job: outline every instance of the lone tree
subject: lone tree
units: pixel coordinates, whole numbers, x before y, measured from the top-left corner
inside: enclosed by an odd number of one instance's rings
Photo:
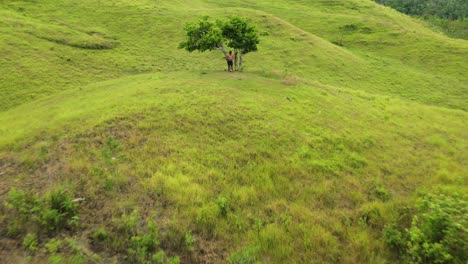
[[[245,19],[238,17],[231,17],[226,20],[219,20],[211,21],[207,15],[195,22],[185,24],[186,39],[180,43],[179,48],[182,48],[190,52],[197,50],[201,52],[216,50],[220,50],[226,57],[227,53],[226,47],[234,49],[234,56],[235,54],[234,65],[238,71],[243,71],[243,57],[246,53],[257,51],[257,44],[259,44],[259,40],[256,28]]]

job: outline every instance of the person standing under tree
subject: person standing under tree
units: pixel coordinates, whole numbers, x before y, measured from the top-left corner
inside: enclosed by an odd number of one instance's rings
[[[233,72],[233,64],[234,54],[233,56],[232,51],[229,51],[229,54],[226,55],[226,58],[228,66],[228,70],[229,72]]]

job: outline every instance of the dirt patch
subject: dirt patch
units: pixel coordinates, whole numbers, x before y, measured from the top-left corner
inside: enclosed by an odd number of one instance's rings
[[[299,77],[292,75],[288,75],[284,77],[281,83],[286,86],[295,86],[303,82],[303,80]]]
[[[217,263],[226,263],[228,259],[229,256],[226,249],[222,247],[220,247],[219,242],[215,241],[211,241],[201,240],[199,242],[198,249],[195,255],[195,262],[198,263],[204,263],[208,264]]]

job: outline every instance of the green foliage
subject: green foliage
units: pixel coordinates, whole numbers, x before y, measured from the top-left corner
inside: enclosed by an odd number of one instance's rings
[[[219,214],[223,217],[226,217],[229,209],[229,207],[227,199],[223,197],[221,197],[217,199],[216,202],[218,209]]]
[[[35,215],[41,211],[41,201],[36,197],[32,195],[27,194],[24,190],[17,190],[13,188],[9,191],[5,206],[12,210],[16,213],[19,218],[18,220],[22,222],[28,221],[28,219],[31,215]]]
[[[248,247],[241,250],[230,255],[228,260],[230,264],[252,264],[257,263],[257,255],[258,249],[253,247]]]
[[[110,178],[106,176],[105,178],[104,187],[103,185],[104,190],[109,191],[111,191],[114,187],[115,184],[114,179]]]
[[[49,240],[44,246],[44,247],[48,253],[53,254],[57,252],[58,252],[62,245],[63,241],[59,239],[54,239],[56,238]]]
[[[69,191],[60,188],[55,191],[49,193],[43,198],[24,191],[12,188],[9,192],[5,205],[11,212],[13,217],[10,219],[10,223],[17,229],[23,229],[38,228],[39,232],[47,231],[48,234],[55,233],[64,229],[75,227],[78,223],[79,219],[78,212],[78,204],[73,202],[72,197],[68,192]]]
[[[67,258],[66,263],[73,264],[86,264],[88,260],[87,259],[87,258],[83,253],[79,252],[72,255]]]
[[[468,40],[468,18],[455,20],[452,20],[441,18],[434,16],[425,16],[423,19],[431,26],[435,29],[443,32],[449,36],[454,38],[458,38]]]
[[[158,264],[179,264],[180,262],[179,257],[168,257],[165,253],[165,252],[161,250],[152,256],[151,261],[151,263]]]
[[[384,226],[385,220],[382,214],[383,214],[382,205],[381,203],[373,202],[375,203],[370,203],[363,206],[360,211],[360,222],[378,230],[382,230],[380,229]]]
[[[64,228],[73,227],[77,225],[79,220],[78,211],[78,204],[74,202],[72,197],[66,189],[59,189],[55,191],[48,194],[48,207],[44,210],[43,221],[43,225],[46,226],[49,231],[56,231],[60,230]]]
[[[129,260],[136,263],[144,263],[156,250],[160,243],[158,239],[157,229],[155,224],[150,222],[147,228],[148,229],[145,233],[140,235],[132,236],[130,240],[130,247],[128,251]]]
[[[227,43],[227,46],[239,51],[243,54],[248,54],[246,53],[257,51],[257,45],[260,43],[256,27],[250,23],[247,19],[235,16],[234,16],[224,21],[219,21],[220,27],[222,31],[222,34],[225,39]]]
[[[49,258],[49,260],[50,264],[59,264],[63,263],[63,259],[62,256],[58,255],[51,255]]]
[[[388,190],[383,187],[379,186],[376,189],[376,193],[377,197],[383,201],[388,201],[390,199],[391,195],[388,191]]]
[[[136,209],[129,213],[123,213],[121,216],[114,220],[111,226],[106,228],[102,227],[97,229],[89,235],[93,246],[96,251],[107,251],[111,253],[117,252],[121,252],[121,261],[125,263],[147,264],[148,263],[178,263],[178,257],[169,257],[160,246],[161,243],[156,223],[152,218],[156,216],[152,215],[150,219],[143,218]],[[189,242],[194,242],[189,239]]]
[[[94,244],[100,243],[106,241],[109,237],[109,235],[106,229],[101,227],[102,228],[99,228],[92,233],[90,237]]]
[[[423,198],[418,205],[417,212],[414,216],[410,228],[405,230],[400,230],[400,228],[394,225],[386,227],[384,234],[387,244],[397,251],[405,261],[412,263],[463,263],[467,259],[468,245],[468,216],[467,212],[468,206],[467,197],[460,195],[454,194],[450,196],[440,195],[428,195]]]
[[[137,234],[131,237],[129,241],[129,247],[127,250],[127,258],[126,260],[130,263],[153,263],[157,264],[170,263],[179,263],[178,257],[168,257],[162,249],[158,249],[160,242],[158,236],[158,230],[156,224],[153,222],[149,222],[145,230],[141,232],[137,232]],[[119,239],[118,237],[113,239]]]
[[[103,157],[108,161],[113,161],[111,160],[116,158],[114,156],[121,147],[120,142],[112,137],[108,137],[106,141],[102,150]]]
[[[457,38],[468,39],[468,1],[464,0],[374,0],[377,2],[391,7],[399,11],[407,14],[419,16],[449,36]]]
[[[234,16],[226,20],[222,20],[218,19],[214,21],[210,21],[208,16],[205,16],[196,22],[186,24],[185,29],[186,35],[184,41],[180,43],[179,48],[182,48],[190,52],[197,50],[201,52],[217,49],[221,50],[223,53],[227,53],[225,46],[227,43],[227,46],[234,49],[236,58],[235,61],[237,68],[237,59],[238,53],[240,58],[239,67],[239,71],[243,70],[242,56],[250,52],[257,51],[259,42],[257,30],[247,19]]]
[[[404,235],[398,228],[395,224],[394,224],[387,226],[384,230],[384,235],[386,243],[391,247],[399,254],[404,253],[406,246]]]
[[[214,50],[222,47],[224,39],[223,40],[222,30],[218,27],[216,22],[210,21],[208,16],[205,16],[196,22],[191,23],[187,23],[184,28],[186,35],[186,39],[180,43],[179,48],[183,48],[190,52],[197,50],[201,52]]]
[[[75,239],[71,238],[66,238],[65,241],[69,250],[70,250],[74,253],[79,253],[81,250],[81,248],[79,244]]]
[[[358,26],[354,24],[346,24],[348,25],[340,26],[339,28],[341,32],[353,32],[357,30],[358,28]]]
[[[373,186],[372,191],[376,198],[384,202],[391,200],[392,196],[392,195],[389,190],[380,184],[381,183],[376,182],[374,188]]]
[[[186,249],[191,252],[194,251],[194,246],[196,242],[196,240],[192,233],[193,232],[186,232],[184,236],[184,241]]]
[[[334,42],[336,44],[340,46],[344,46],[344,39],[345,35],[351,34],[356,32],[358,29],[358,25],[354,24],[349,24],[341,26],[338,28],[340,33],[340,38],[339,40]]]
[[[132,234],[134,234],[137,229],[138,222],[140,221],[140,218],[137,210],[132,210],[131,214],[123,213],[121,217],[117,220],[117,225],[120,232],[131,235]]]
[[[449,18],[453,20],[460,19],[468,18],[468,2],[464,0],[375,0],[375,1],[383,4],[388,5],[396,9],[401,12],[409,14],[418,15],[432,15],[443,18]]]
[[[208,16],[205,16],[196,22],[187,23],[184,28],[186,37],[184,41],[180,43],[179,48],[183,48],[190,52],[197,50],[201,52],[224,48],[225,43],[227,43],[228,47],[241,50],[245,55],[250,52],[257,51],[257,45],[259,44],[259,40],[256,28],[245,19],[237,16],[231,17],[227,20],[222,20],[218,19],[214,21],[210,21]]]
[[[37,251],[38,247],[38,239],[35,233],[28,233],[24,238],[22,244],[26,249],[32,252],[33,252]]]

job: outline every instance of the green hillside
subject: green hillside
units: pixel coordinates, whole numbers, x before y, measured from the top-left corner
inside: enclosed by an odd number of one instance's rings
[[[456,240],[467,236],[466,202],[468,118],[468,41],[449,38],[428,28],[416,20],[369,0],[221,1],[202,0],[184,1],[119,0],[115,1],[22,1],[0,1],[0,217],[0,263],[208,263],[390,263],[410,261],[418,263],[414,237],[407,258],[405,248],[391,235],[394,230],[416,230],[415,214],[423,220],[437,208],[437,198],[426,212],[416,205],[429,194],[439,197],[443,207],[430,222],[438,229],[456,230],[448,252],[434,251],[431,258],[419,260],[428,263],[442,257],[447,264],[466,259],[467,245]],[[176,48],[184,35],[183,24],[204,15],[215,17],[238,15],[251,19],[260,32],[259,52],[247,54],[244,74],[224,72],[225,62],[221,52],[189,53]]]

